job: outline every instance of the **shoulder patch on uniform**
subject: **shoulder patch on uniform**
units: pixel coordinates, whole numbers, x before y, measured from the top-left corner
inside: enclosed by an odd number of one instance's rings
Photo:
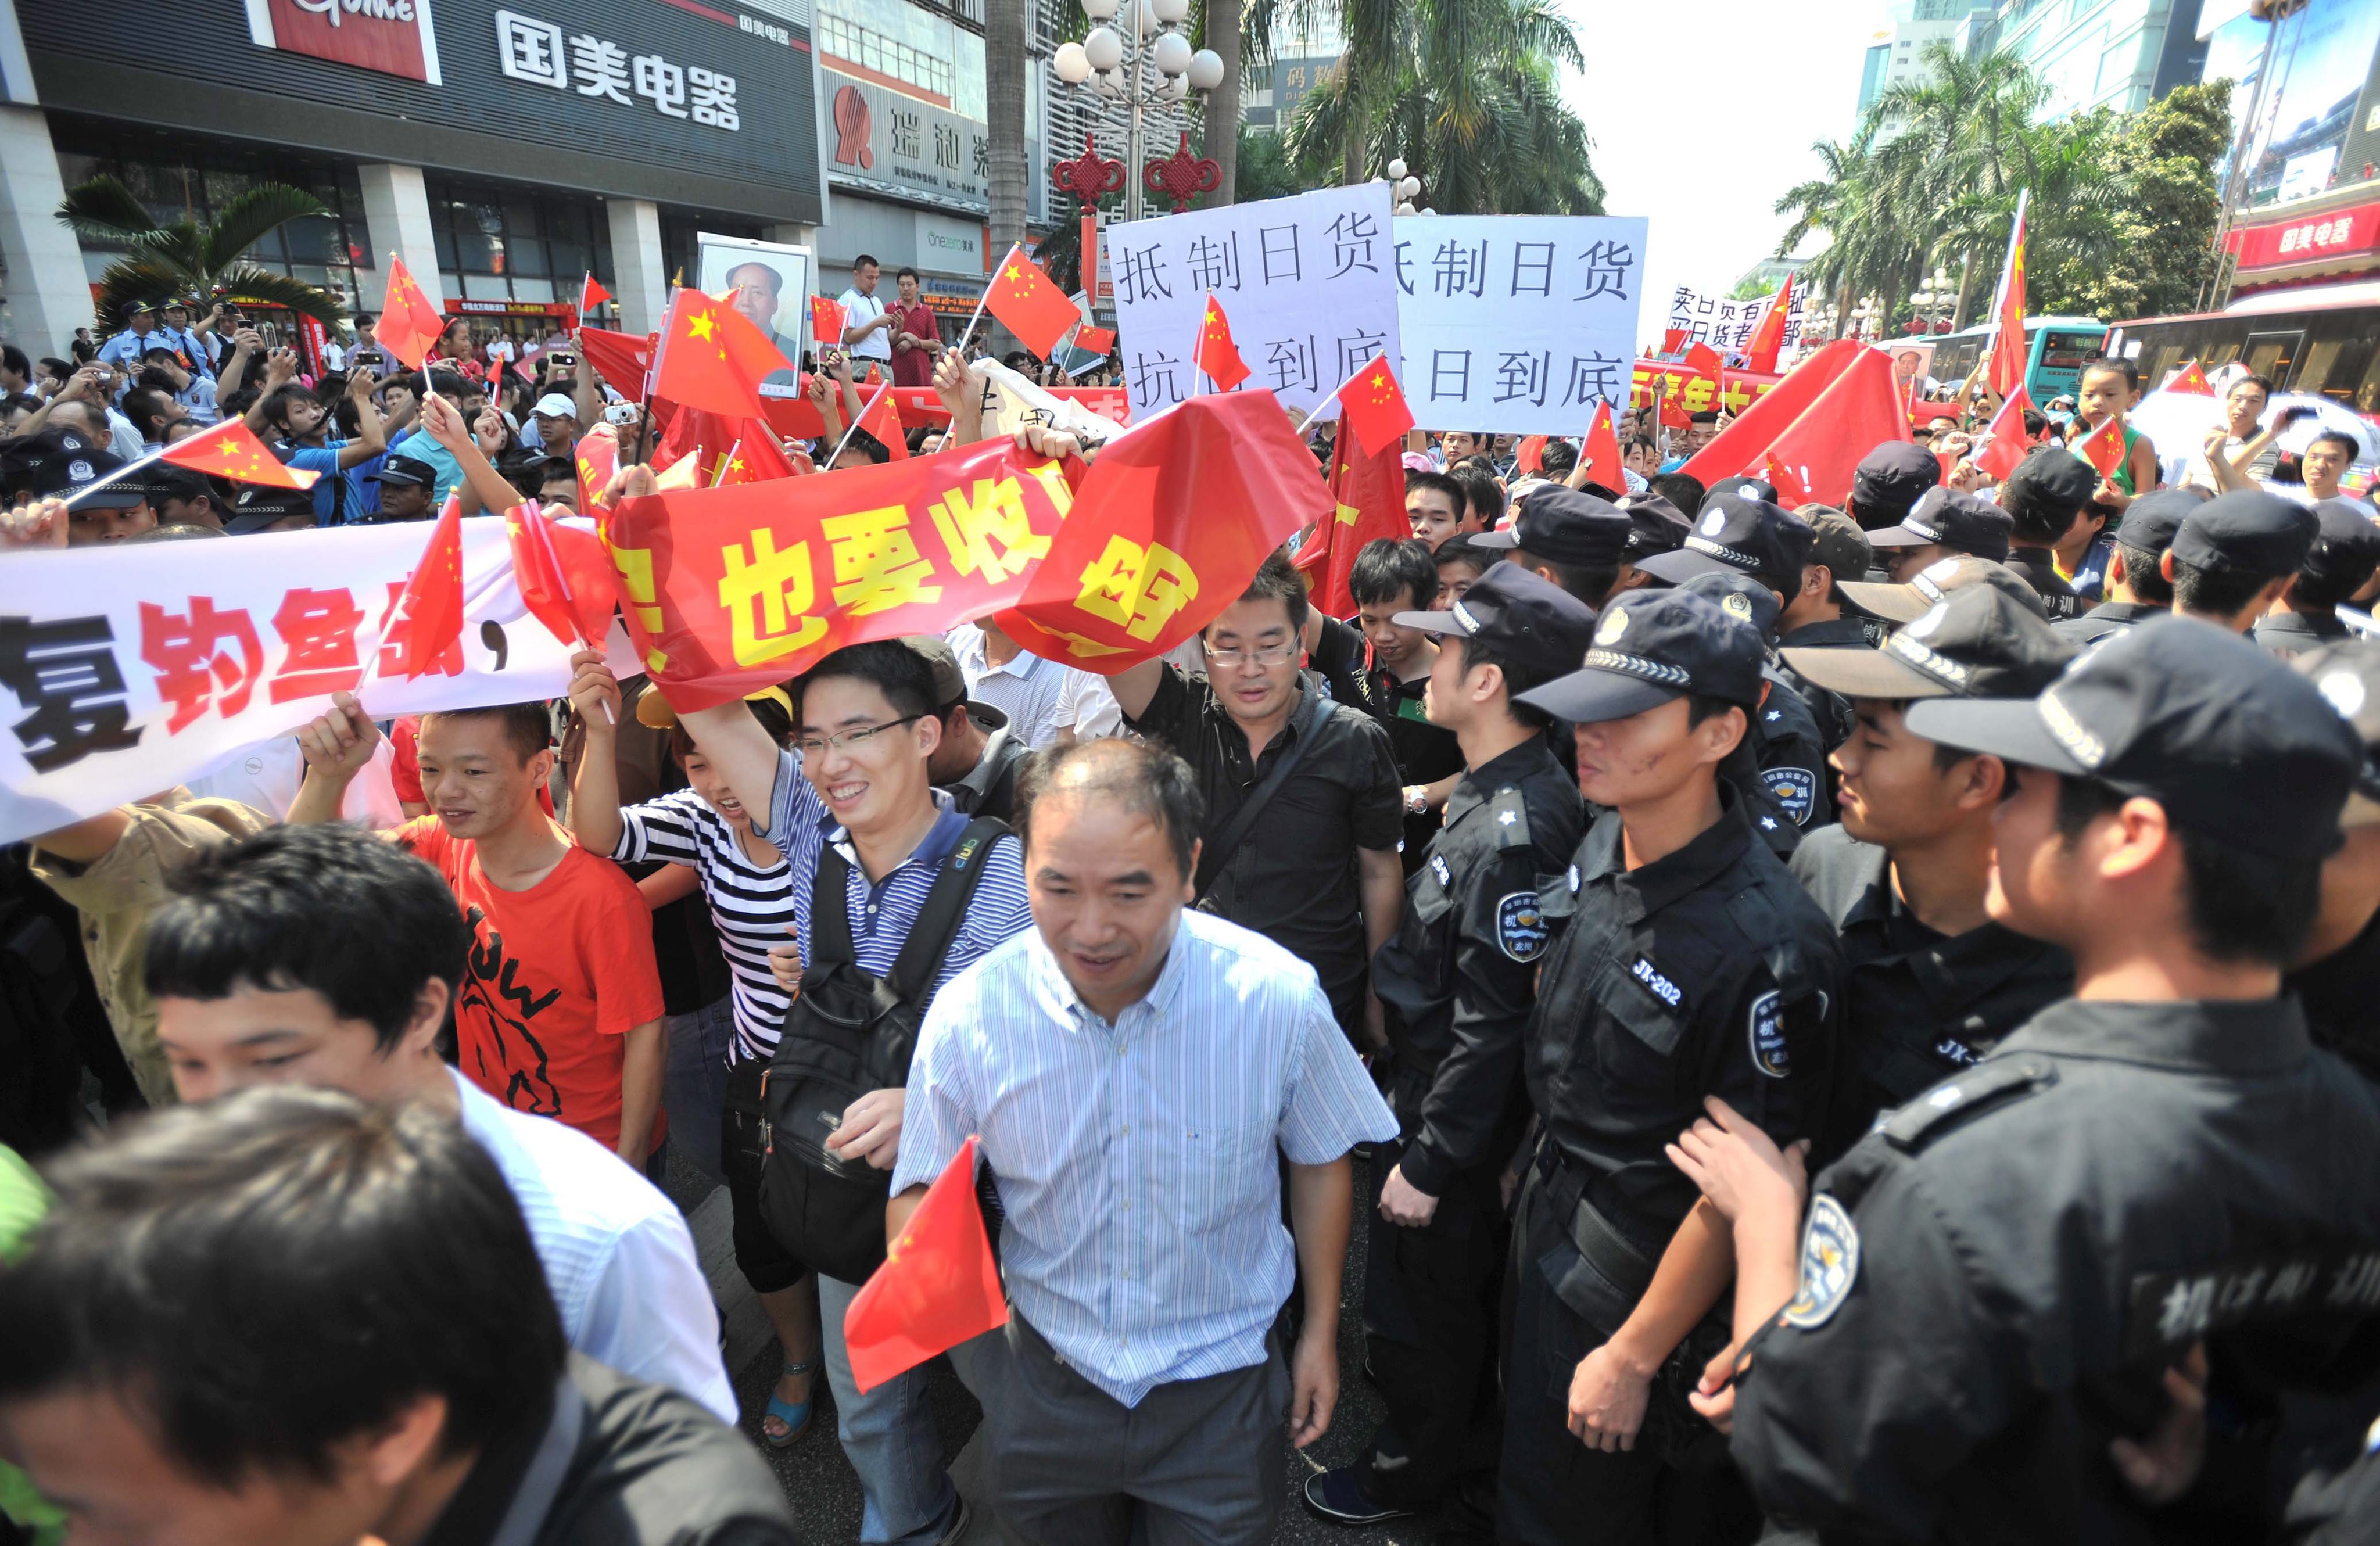
[[[1659,971],[1647,956],[1640,955],[1630,969],[1630,975],[1670,1009],[1677,1009],[1682,1000],[1682,990]]]
[[[1959,1119],[2010,1100],[2031,1094],[2058,1081],[2057,1067],[2046,1058],[2022,1055],[1988,1058],[1970,1070],[1957,1075],[1886,1116],[1879,1128],[1890,1143],[1905,1152],[1914,1152]]]
[[[1500,950],[1516,962],[1531,961],[1542,954],[1549,939],[1549,931],[1534,889],[1510,892],[1500,900],[1497,910],[1497,942]]]
[[[1434,852],[1429,855],[1427,863],[1428,867],[1442,888],[1451,888],[1451,869],[1443,856]]]
[[[1582,877],[1580,868],[1575,863],[1568,866],[1566,877],[1569,891],[1574,894],[1581,890]]]
[[[1508,786],[1498,790],[1491,802],[1492,826],[1497,844],[1500,848],[1526,846],[1531,840],[1524,796],[1518,788]]]
[[[1859,1262],[1860,1238],[1850,1214],[1830,1194],[1820,1192],[1814,1197],[1802,1244],[1797,1293],[1781,1312],[1786,1324],[1804,1331],[1823,1325],[1840,1307],[1854,1283]]]
[[[1763,770],[1759,777],[1784,813],[1798,826],[1806,826],[1815,806],[1816,779],[1811,769],[1796,767],[1780,767]]]
[[[1758,996],[1752,1003],[1747,1019],[1747,1036],[1751,1060],[1759,1072],[1770,1078],[1784,1079],[1791,1073],[1791,1061],[1781,1010],[1781,992],[1772,989]]]

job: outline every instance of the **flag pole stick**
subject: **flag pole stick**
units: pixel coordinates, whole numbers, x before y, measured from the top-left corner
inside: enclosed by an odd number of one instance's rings
[[[78,489],[64,501],[70,510],[79,500],[141,469],[161,460],[170,448],[166,447],[145,454],[139,458]]]
[[[1298,428],[1297,432],[1302,439],[1327,409],[1337,404],[1344,391],[1344,383],[1320,402],[1309,413]]]
[[[729,451],[722,462],[711,487],[715,489],[721,486],[727,471],[740,452],[741,438],[732,443]]]
[[[830,457],[827,471],[832,471],[842,452],[892,387],[892,383],[889,380],[880,384],[877,392],[863,407],[858,415],[847,428]]]

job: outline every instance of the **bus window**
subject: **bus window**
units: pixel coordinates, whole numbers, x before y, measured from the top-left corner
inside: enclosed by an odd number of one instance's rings
[[[2251,371],[2277,382],[2288,382],[2292,367],[2302,351],[2304,332],[2301,330],[2252,332],[2247,339],[2243,356]]]
[[[2361,383],[2355,387],[2350,404],[2355,410],[2368,416],[2380,412],[2380,352],[2375,352],[2364,371]]]
[[[1983,341],[1981,336],[1967,332],[1939,340],[1928,373],[1946,383],[1963,380],[1973,368],[1980,356]]]
[[[2034,334],[2027,388],[2037,403],[2074,392],[2085,357],[2097,352],[2106,330],[2043,329]]]
[[[2344,311],[2308,314],[2308,340],[2293,390],[2320,393],[2344,403],[2352,399],[2374,355],[2374,341],[2365,330],[2369,320],[2355,313]]]

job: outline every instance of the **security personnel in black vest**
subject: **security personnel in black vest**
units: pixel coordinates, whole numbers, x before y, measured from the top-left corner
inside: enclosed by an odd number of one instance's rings
[[[1521,702],[1574,724],[1582,794],[1605,808],[1543,901],[1548,915],[1570,915],[1546,958],[1524,1048],[1524,1074],[1542,1133],[1516,1218],[1498,1535],[1524,1543],[1749,1540],[1758,1518],[1711,1431],[1683,1404],[1699,1368],[1727,1339],[1725,1229],[1663,1151],[1713,1093],[1738,1102],[1781,1144],[1815,1135],[1832,1048],[1828,1006],[1840,1000],[1840,955],[1827,921],[1753,831],[1743,803],[1718,775],[1762,694],[1759,638],[1704,595],[1656,589],[1617,597],[1602,614],[1584,669],[1521,696]]]
[[[1757,633],[1763,644],[1765,694],[1751,715],[1747,743],[1753,766],[1748,779],[1740,766],[1741,754],[1721,771],[1782,819],[1771,826],[1755,820],[1755,829],[1782,858],[1797,849],[1803,830],[1831,824],[1835,815],[1828,789],[1823,732],[1797,682],[1781,665],[1775,649],[1780,611],[1776,593],[1750,574],[1736,570],[1719,570],[1697,575],[1681,587],[1710,598],[1729,615]]]
[[[2031,698],[2056,678],[2075,651],[2037,616],[1989,585],[1962,587],[1875,650],[1790,649],[1787,657],[1812,680],[1851,698],[1859,728],[1832,755],[1842,777],[1841,825],[1812,834],[1791,860],[1792,872],[1838,928],[1847,962],[1835,1088],[1812,1165],[1826,1165],[1865,1134],[1878,1112],[1897,1107],[1973,1063],[2037,1011],[2071,992],[2073,965],[2063,950],[1991,921],[1985,909],[1994,849],[1994,815],[2011,784],[2009,769],[1996,757],[1948,751],[1910,732],[1904,717],[1912,701],[1937,697]]]
[[[2325,861],[2321,911],[2284,984],[2303,1004],[2313,1040],[2380,1081],[2380,643],[2359,639],[2325,646],[2292,657],[2289,662],[2350,721],[2365,746],[2365,784],[2351,797],[2343,822],[2345,843]]]
[[[1305,1481],[1307,1507],[1336,1524],[1366,1525],[1436,1507],[1456,1479],[1467,1434],[1493,1424],[1497,1314],[1508,1236],[1501,1180],[1528,1117],[1519,1068],[1538,961],[1550,940],[1537,889],[1563,870],[1585,826],[1585,807],[1572,769],[1547,747],[1543,716],[1510,698],[1576,668],[1593,635],[1596,614],[1570,594],[1515,562],[1496,563],[1446,612],[1397,613],[1393,622],[1442,635],[1425,701],[1431,721],[1455,733],[1467,767],[1413,877],[1398,935],[1374,957],[1372,986],[1385,1006],[1397,1071],[1389,1091],[1402,1137],[1376,1154],[1374,1173],[1384,1175],[1379,1207],[1370,1215],[1365,1307],[1370,1369],[1388,1411],[1363,1459]]]
[[[2243,1472],[2224,1451],[2253,1443],[2278,1400],[2367,1382],[2380,1362],[2380,1095],[2344,1064],[2314,1047],[2280,976],[2315,912],[2322,867],[2364,754],[2356,735],[2313,685],[2235,634],[2173,618],[2127,630],[2089,650],[2035,701],[1929,698],[1908,711],[1912,733],[2017,766],[2017,791],[1998,817],[1993,915],[2070,951],[2077,995],[2041,1012],[1977,1065],[1899,1110],[1820,1178],[1796,1247],[1797,1173],[1763,1134],[1697,1129],[1680,1142],[1681,1166],[1717,1179],[1734,1218],[1740,1326],[1777,1316],[1748,1337],[1734,1386],[1703,1406],[1731,1421],[1731,1451],[1770,1513],[1837,1540],[2092,1541],[2270,1539],[2281,1505],[2261,1484],[2228,1500],[2207,1482]],[[2358,1431],[2373,1414],[2357,1409],[2331,1425]]]

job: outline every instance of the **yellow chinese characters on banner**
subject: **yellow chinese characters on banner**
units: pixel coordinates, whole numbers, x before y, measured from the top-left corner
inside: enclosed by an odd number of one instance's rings
[[[1155,640],[1173,617],[1198,597],[1198,578],[1185,559],[1159,542],[1143,546],[1119,535],[1111,537],[1104,550],[1082,573],[1082,587],[1075,605],[1082,610],[1118,626],[1145,644]]]

